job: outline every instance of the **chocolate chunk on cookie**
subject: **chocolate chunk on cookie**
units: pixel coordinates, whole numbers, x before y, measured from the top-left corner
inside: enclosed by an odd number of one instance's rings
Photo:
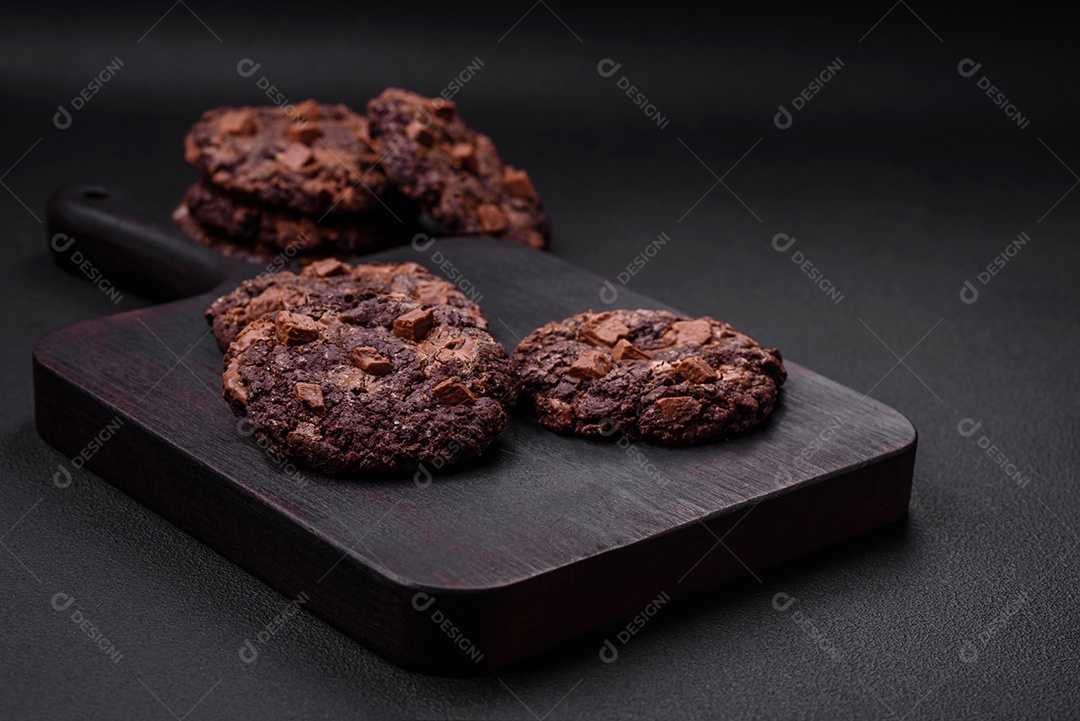
[[[462,121],[453,102],[428,98],[400,89],[390,88],[368,103],[369,130],[383,152],[382,165],[389,179],[407,196],[413,200],[449,233],[459,235],[479,235],[500,238],[537,248],[546,247],[550,234],[549,224],[533,185],[525,171],[503,165],[490,138],[473,130]]]
[[[477,315],[455,306],[425,303],[397,294],[379,294],[366,297],[342,312],[327,311],[321,306],[304,305],[267,314],[246,325],[229,347],[224,357],[223,395],[237,415],[247,415],[257,439],[282,455],[332,476],[371,476],[411,471],[423,464],[441,469],[481,455],[506,424],[504,405],[514,401],[516,392],[507,351],[487,333]],[[408,318],[409,333],[398,332],[401,318]]]
[[[370,138],[366,118],[343,105],[322,104],[309,100],[290,107],[296,110],[291,114],[276,106],[252,107],[223,107],[205,112],[185,137],[185,159],[200,171],[205,179],[215,187],[267,205],[318,216],[330,212],[342,214],[368,211],[379,206],[378,196],[386,190],[386,179],[379,164],[379,156]]]
[[[345,311],[363,297],[375,293],[396,293],[423,303],[449,305],[462,309],[476,318],[478,327],[487,328],[479,306],[453,284],[431,273],[421,265],[414,263],[389,264],[376,262],[352,265],[331,258],[316,261],[308,265],[298,274],[288,271],[261,275],[243,282],[238,288],[216,300],[204,313],[220,346],[224,351],[248,323],[268,313],[291,309],[302,305],[323,310]]]
[[[616,310],[599,313],[584,313],[543,326],[526,336],[513,355],[514,372],[521,384],[522,398],[530,398],[543,425],[551,430],[591,437],[622,435],[632,440],[647,439],[671,445],[698,443],[751,429],[763,422],[772,411],[787,375],[778,349],[766,349],[728,324],[706,317],[693,319],[657,310]]]
[[[207,233],[230,238],[241,243],[247,241],[255,247],[308,255],[321,251],[346,254],[359,254],[392,244],[401,238],[401,225],[391,214],[380,208],[351,216],[330,215],[320,221],[316,217],[260,205],[250,200],[232,196],[202,181],[189,187],[184,196],[181,207]]]

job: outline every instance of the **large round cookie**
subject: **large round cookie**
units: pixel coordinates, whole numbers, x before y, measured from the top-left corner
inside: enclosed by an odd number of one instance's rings
[[[729,325],[707,317],[694,319],[656,310],[618,310],[599,313],[585,313],[545,325],[526,336],[513,355],[515,373],[521,385],[522,397],[531,399],[543,425],[551,430],[593,437],[622,435],[632,440],[648,439],[674,445],[701,442],[752,429],[771,413],[786,375],[778,349],[767,350]]]
[[[368,103],[369,130],[382,151],[382,165],[389,179],[448,232],[457,235],[478,235],[500,238],[537,248],[545,248],[550,234],[549,224],[533,185],[525,172],[503,164],[490,138],[471,129],[462,121],[453,102],[427,98],[405,90],[390,88]]]
[[[237,415],[247,415],[258,439],[282,455],[330,475],[367,476],[411,471],[422,465],[442,469],[482,454],[506,424],[503,404],[513,401],[514,387],[507,353],[479,324],[474,314],[451,306],[426,304],[395,294],[366,297],[347,312],[335,313],[304,306],[271,314],[248,323],[224,356],[223,394]]]
[[[198,182],[188,188],[181,204],[199,226],[208,232],[242,242],[247,241],[258,248],[274,248],[276,253],[284,250],[299,254],[311,254],[319,251],[352,254],[365,253],[400,240],[402,223],[381,207],[365,213],[348,216],[331,215],[319,222],[313,216],[262,206],[254,202],[233,197],[204,182]]]
[[[243,282],[238,288],[214,301],[204,314],[220,346],[224,351],[248,322],[271,312],[290,309],[304,304],[324,310],[344,310],[363,296],[376,292],[400,294],[421,302],[454,306],[474,315],[478,327],[487,328],[478,305],[467,297],[457,286],[433,274],[417,263],[396,264],[375,262],[352,265],[333,259],[325,259],[308,264],[299,274],[289,271],[263,274]]]
[[[366,211],[379,206],[378,197],[386,188],[386,180],[378,163],[379,158],[370,138],[366,119],[343,105],[322,104],[309,100],[294,106],[295,113],[291,114],[276,106],[219,108],[205,112],[185,137],[185,158],[214,186],[231,193],[237,193],[261,203],[319,217],[330,212],[341,214]]]

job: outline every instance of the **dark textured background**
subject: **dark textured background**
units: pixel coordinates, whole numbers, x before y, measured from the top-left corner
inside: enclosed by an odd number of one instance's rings
[[[0,211],[5,239],[0,533],[0,718],[477,718],[718,717],[924,718],[1059,717],[1078,714],[1077,527],[1077,263],[1078,179],[1076,10],[996,4],[949,15],[928,3],[871,4],[838,12],[771,7],[759,17],[667,4],[589,12],[562,1],[531,4],[334,6],[315,3],[223,9],[195,0],[170,7],[166,3],[4,10]],[[357,106],[389,84],[435,94],[476,56],[485,65],[457,97],[468,121],[493,136],[506,159],[531,171],[557,230],[551,252],[612,279],[661,231],[672,238],[629,285],[688,312],[716,314],[804,365],[890,404],[910,417],[921,433],[911,514],[907,523],[758,575],[762,577],[662,612],[608,666],[598,660],[599,637],[491,679],[449,680],[400,671],[305,612],[289,622],[251,666],[238,661],[237,646],[278,614],[286,599],[86,471],[64,490],[50,482],[61,456],[38,439],[33,426],[29,351],[41,333],[79,320],[146,305],[129,293],[117,307],[90,283],[59,271],[44,253],[43,205],[50,190],[66,182],[91,181],[134,188],[164,216],[194,176],[182,161],[181,135],[205,107],[265,101],[254,81],[264,74],[293,102],[310,96]],[[62,131],[53,126],[52,114],[116,56],[124,66]],[[845,66],[782,132],[772,115],[837,56]],[[49,599],[65,591],[124,656],[114,665]],[[659,130],[615,86],[624,74],[671,120]],[[987,75],[1031,121],[1020,130],[975,85]],[[986,286],[975,278],[1022,231],[1032,239]],[[789,258],[800,250],[844,295],[835,305]],[[976,443],[984,435],[1031,481],[1019,487]],[[615,78],[600,78],[595,66],[606,57],[623,63]],[[963,57],[983,62],[980,73],[965,80],[956,71]],[[242,57],[263,64],[253,79],[235,73]],[[960,302],[965,278],[980,286],[976,304]],[[785,254],[770,245],[777,232],[798,239]],[[965,417],[983,423],[971,438],[957,432]],[[773,610],[781,591],[798,599],[787,611]]]

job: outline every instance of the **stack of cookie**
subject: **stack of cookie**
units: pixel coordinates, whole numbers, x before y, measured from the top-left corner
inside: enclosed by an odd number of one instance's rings
[[[537,248],[545,248],[550,236],[549,223],[527,172],[503,164],[491,139],[464,124],[454,103],[392,88],[370,101],[366,117],[342,105],[326,105],[310,100],[288,109],[264,107],[220,108],[206,112],[185,138],[185,159],[200,172],[200,180],[188,189],[173,218],[186,233],[230,256],[259,261],[281,253],[312,257],[361,254],[411,238],[417,216],[425,213],[449,234],[499,238]]]
[[[333,476],[378,477],[426,468],[445,469],[483,454],[506,424],[507,410],[520,396],[533,404],[541,424],[553,431],[590,437],[650,440],[670,445],[699,443],[750,430],[764,422],[774,409],[786,373],[778,350],[764,348],[729,325],[707,317],[692,319],[664,311],[624,310],[581,314],[547,324],[527,335],[512,356],[489,334],[481,309],[453,285],[414,263],[348,265],[333,258],[309,263],[299,274],[288,272],[260,275],[212,303],[205,315],[224,354],[222,393],[236,414],[248,417],[257,440],[276,454]]]

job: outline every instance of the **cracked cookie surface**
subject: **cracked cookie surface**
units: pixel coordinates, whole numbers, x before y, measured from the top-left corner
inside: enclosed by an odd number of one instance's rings
[[[442,469],[483,454],[506,423],[504,405],[514,401],[515,387],[506,350],[482,328],[482,321],[469,311],[447,305],[423,303],[399,294],[376,294],[359,300],[344,312],[303,305],[267,314],[247,324],[231,344],[223,360],[223,395],[237,415],[247,415],[258,438],[282,455],[329,475],[361,477],[395,474],[425,466]]]
[[[240,107],[222,107],[205,112],[185,137],[185,158],[213,186],[269,206],[312,215],[358,213],[376,208],[388,184],[379,162],[379,156],[369,134],[367,119],[342,104],[322,104],[309,99],[292,107],[292,114],[276,106]]]
[[[451,235],[473,235],[499,238],[536,248],[544,248],[549,240],[550,227],[533,184],[525,171],[503,164],[491,139],[467,126],[462,120],[453,101],[427,98],[405,90],[389,88],[368,103],[370,130],[382,153],[381,163],[390,181],[406,196],[413,200]]]
[[[728,324],[706,317],[695,319],[657,310],[617,310],[598,313],[585,313],[547,324],[524,337],[513,355],[514,372],[520,383],[522,398],[530,399],[543,425],[553,431],[600,438],[620,433],[632,440],[646,439],[672,445],[699,443],[745,431],[760,425],[772,411],[787,375],[778,349],[766,349]]]
[[[455,306],[474,314],[481,329],[487,327],[479,306],[452,283],[432,273],[417,263],[388,263],[374,262],[352,265],[333,259],[324,259],[306,265],[299,274],[288,271],[260,275],[245,281],[233,291],[217,299],[204,313],[220,347],[225,350],[247,323],[273,311],[287,310],[305,304],[325,310],[333,308],[343,310],[360,297],[374,292],[400,294],[421,302]]]

